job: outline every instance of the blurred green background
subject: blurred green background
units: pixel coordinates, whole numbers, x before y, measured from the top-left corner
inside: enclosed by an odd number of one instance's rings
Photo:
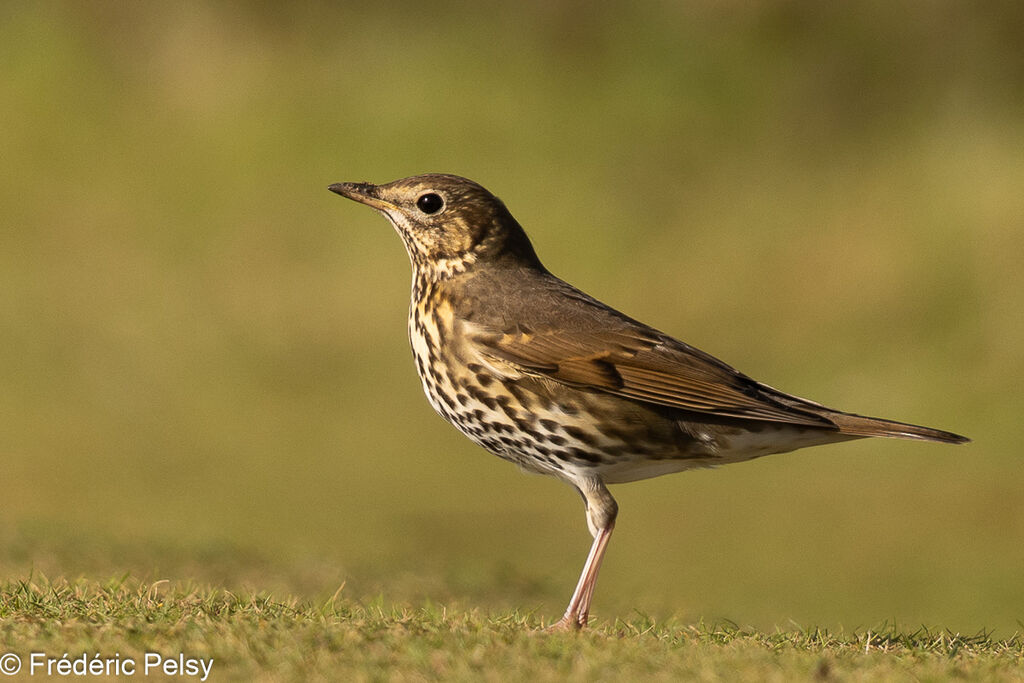
[[[841,408],[951,429],[976,439],[962,447],[890,441],[857,442],[613,488],[623,510],[597,592],[595,615],[730,620],[758,627],[870,627],[882,622],[1010,633],[1024,617],[1024,477],[1020,449],[1024,268],[1024,5],[1017,3],[594,3],[537,1],[513,3],[4,3],[0,10],[0,311],[0,569],[5,577],[133,575],[247,588],[322,600],[342,585],[349,598],[562,613],[590,542],[578,496],[558,481],[526,475],[475,447],[433,414],[420,392],[404,334],[410,271],[400,242],[383,219],[326,191],[333,181],[385,181],[426,171],[452,172],[476,179],[507,201],[551,270],[616,307],[721,357],[767,383]]]

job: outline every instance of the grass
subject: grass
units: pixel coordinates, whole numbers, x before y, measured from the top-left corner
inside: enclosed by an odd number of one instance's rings
[[[54,580],[37,575],[0,584],[0,614],[3,649],[22,655],[40,651],[57,658],[97,652],[143,662],[148,652],[213,660],[210,680],[692,680],[936,680],[1014,680],[1024,676],[1024,638],[995,639],[987,634],[967,635],[923,628],[903,631],[891,625],[856,633],[796,629],[766,633],[730,624],[660,623],[643,616],[597,624],[582,633],[547,633],[536,615],[513,612],[489,613],[449,609],[437,604],[394,606],[380,599],[364,603],[347,599],[343,585],[330,599],[316,604],[268,595],[121,577],[101,582]]]
[[[646,3],[630,9],[568,2],[216,3],[133,4],[58,1],[0,6],[0,208],[0,580],[6,586],[0,631],[13,651],[183,647],[219,657],[215,676],[422,676],[615,677],[620,674],[727,676],[733,666],[761,676],[942,678],[1020,675],[1011,640],[1024,618],[1024,474],[1018,450],[1024,356],[1019,243],[1024,217],[1024,52],[1020,3]],[[422,171],[460,172],[497,192],[527,229],[546,265],[573,284],[777,387],[841,408],[952,429],[975,440],[960,448],[886,441],[852,443],[613,488],[622,510],[595,600],[598,628],[575,639],[524,634],[520,626],[560,614],[590,543],[578,498],[559,481],[525,476],[467,442],[430,411],[415,376],[404,329],[410,271],[399,242],[383,220],[326,192],[335,180],[385,181]]]

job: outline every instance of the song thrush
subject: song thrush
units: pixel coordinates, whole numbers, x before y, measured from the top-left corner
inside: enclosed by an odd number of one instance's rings
[[[527,470],[552,475],[574,486],[584,498],[588,526],[595,539],[564,616],[554,627],[580,628],[586,625],[597,575],[616,519],[617,504],[605,486],[701,467],[711,467],[805,447],[879,435],[959,444],[969,440],[950,432],[838,411],[759,383],[710,355],[620,313],[549,273],[540,262],[525,232],[500,200],[475,182],[453,175],[427,174],[383,184],[336,183],[329,190],[374,208],[388,218],[403,240],[413,267],[413,281],[408,330],[417,370],[432,407],[461,432],[488,451]]]

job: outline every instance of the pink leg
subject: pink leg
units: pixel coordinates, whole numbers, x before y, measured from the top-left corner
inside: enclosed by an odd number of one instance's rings
[[[578,583],[562,619],[550,627],[551,630],[577,630],[583,628],[587,624],[592,597],[598,574],[614,525],[613,520],[609,525],[599,530],[592,545]]]

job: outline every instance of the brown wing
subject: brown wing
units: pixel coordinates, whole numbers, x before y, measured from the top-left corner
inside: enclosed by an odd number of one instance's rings
[[[572,325],[568,331],[552,328],[541,330],[517,328],[502,333],[478,334],[474,340],[484,356],[515,365],[526,373],[544,377],[576,387],[587,388],[663,406],[712,415],[835,428],[834,422],[813,411],[817,404],[784,394],[751,379],[711,356],[652,329],[615,320],[618,324],[602,330],[584,329]]]
[[[926,427],[843,412],[777,390],[751,379],[714,357],[624,315],[543,270],[512,266],[496,274],[479,275],[462,282],[461,314],[455,315],[484,361],[491,359],[491,366],[499,372],[512,370],[589,390],[603,392],[661,406],[699,414],[818,427],[854,436],[884,436],[956,443],[968,441],[965,437]]]

